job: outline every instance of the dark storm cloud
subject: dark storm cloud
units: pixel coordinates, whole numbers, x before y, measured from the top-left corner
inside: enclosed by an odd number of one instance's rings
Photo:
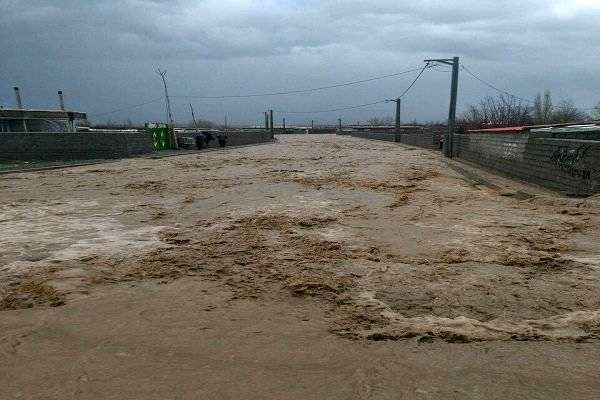
[[[559,96],[570,96],[581,106],[590,106],[600,99],[596,89],[600,83],[594,72],[600,58],[594,46],[600,39],[600,5],[592,0],[477,1],[425,0],[418,1],[236,0],[52,0],[0,0],[0,45],[3,51],[0,67],[5,85],[0,92],[0,103],[12,105],[10,86],[23,85],[29,104],[41,105],[55,101],[50,97],[56,88],[67,88],[73,105],[97,114],[123,104],[134,104],[160,96],[160,85],[152,69],[158,65],[168,68],[173,94],[213,94],[255,92],[314,86],[393,72],[420,64],[423,58],[458,55],[482,76],[524,96],[532,97],[538,90],[551,89]],[[226,112],[240,123],[254,122],[265,107],[293,109],[318,109],[331,105],[363,103],[397,94],[406,84],[406,80],[392,80],[315,95],[225,102],[202,102],[205,117],[220,118]],[[442,72],[425,75],[407,102],[407,115],[420,119],[442,118],[447,102],[447,77]],[[163,117],[160,103],[116,114],[116,120],[130,117],[135,120]],[[461,104],[475,101],[488,90],[463,76],[461,83]],[[380,111],[376,110],[360,110],[343,115],[360,120]],[[323,119],[332,119],[338,115],[322,115]],[[185,98],[177,105],[183,108]]]

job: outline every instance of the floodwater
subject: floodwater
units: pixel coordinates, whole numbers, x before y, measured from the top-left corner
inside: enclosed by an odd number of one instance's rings
[[[7,388],[9,398],[358,398],[363,399],[512,398],[599,399],[600,326],[600,198],[573,199],[476,171],[495,184],[486,187],[460,174],[438,153],[396,144],[329,135],[289,135],[272,144],[158,159],[129,159],[99,165],[0,176],[0,358],[0,387]]]

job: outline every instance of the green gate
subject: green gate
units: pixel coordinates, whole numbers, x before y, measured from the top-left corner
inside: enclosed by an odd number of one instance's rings
[[[146,123],[145,128],[152,136],[153,150],[156,151],[168,150],[171,149],[171,129],[166,124],[154,123]]]

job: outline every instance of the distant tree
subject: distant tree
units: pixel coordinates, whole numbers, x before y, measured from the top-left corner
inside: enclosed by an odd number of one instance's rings
[[[534,104],[532,110],[532,115],[533,123],[538,124],[547,124],[552,122],[553,107],[551,94],[549,90],[546,90],[543,95],[539,92],[537,94],[534,100]]]
[[[596,106],[592,109],[591,116],[592,118],[596,120],[600,120],[600,102],[598,102]]]
[[[562,100],[554,110],[552,114],[552,122],[557,123],[578,122],[587,120],[588,116],[585,112],[577,108],[572,100],[568,99],[566,100]]]
[[[472,127],[499,127],[531,124],[530,108],[522,103],[522,101],[514,97],[502,94],[495,97],[488,96],[482,99],[478,105],[469,105],[459,120],[460,125]]]
[[[213,122],[208,120],[200,119],[196,119],[196,123],[198,128],[214,128],[218,125]],[[195,122],[191,121],[183,125],[186,127],[193,128],[195,128],[194,123]]]
[[[376,117],[371,118],[367,120],[367,124],[372,126],[385,125],[391,125],[393,124],[395,120],[394,118],[390,116],[380,118]]]

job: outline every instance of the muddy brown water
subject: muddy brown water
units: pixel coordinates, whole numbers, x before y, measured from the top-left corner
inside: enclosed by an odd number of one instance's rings
[[[120,391],[132,398],[197,398],[438,398],[599,398],[597,366],[600,362],[600,198],[566,199],[545,191],[492,176],[497,185],[479,186],[457,172],[437,153],[386,143],[334,136],[289,135],[263,146],[158,159],[122,160],[102,165],[3,176],[0,204],[0,354],[5,362],[0,369],[0,381],[13,398],[115,398]],[[506,190],[527,191],[527,196],[507,196]]]

